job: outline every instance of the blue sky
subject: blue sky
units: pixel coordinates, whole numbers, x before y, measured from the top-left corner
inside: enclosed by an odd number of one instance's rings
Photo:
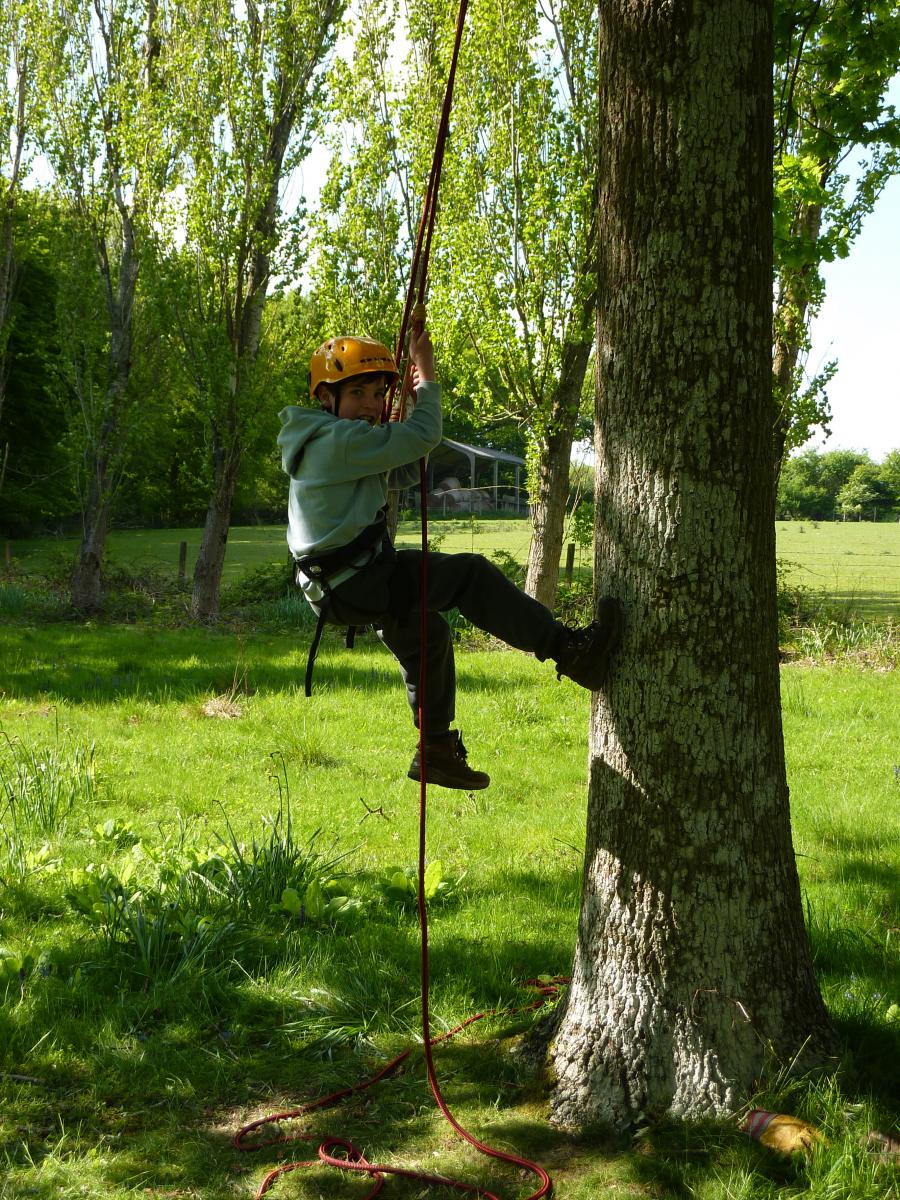
[[[847,258],[825,265],[826,301],[812,327],[813,346],[807,362],[808,373],[815,374],[829,359],[838,359],[838,372],[827,389],[832,408],[831,437],[825,441],[820,433],[807,444],[818,448],[867,450],[877,462],[891,449],[900,449],[900,176],[890,180]],[[900,78],[894,80],[889,91],[890,100],[900,107]]]
[[[900,177],[892,178],[846,259],[826,265],[826,300],[812,328],[813,346],[806,365],[812,374],[833,357],[838,360],[838,373],[827,388],[832,410],[831,435],[825,442],[820,433],[808,443],[818,448],[867,450],[875,460],[881,460],[888,451],[900,448]]]

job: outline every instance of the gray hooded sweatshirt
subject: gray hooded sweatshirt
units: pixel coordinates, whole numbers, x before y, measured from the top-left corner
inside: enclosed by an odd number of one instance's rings
[[[418,460],[426,456],[442,440],[441,385],[430,381],[418,387],[415,406],[404,422],[373,426],[362,420],[348,420],[318,409],[288,405],[279,414],[282,425],[278,438],[283,468],[290,477],[287,542],[294,557],[299,557],[345,546],[376,520],[388,497],[388,490],[411,486],[419,481]],[[335,575],[329,582],[333,587],[346,580],[371,559],[373,551],[366,551],[356,564]],[[314,604],[323,597],[319,584],[304,578],[300,584],[308,600]]]

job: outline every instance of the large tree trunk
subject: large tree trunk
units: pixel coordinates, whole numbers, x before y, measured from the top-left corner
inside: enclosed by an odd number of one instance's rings
[[[582,388],[590,354],[590,342],[566,343],[563,349],[560,379],[553,401],[547,430],[539,437],[536,470],[532,485],[531,507],[532,533],[524,591],[551,609],[555,605],[569,486],[571,449],[578,415]]]
[[[599,590],[624,597],[628,615],[626,644],[606,695],[595,697],[591,721],[588,826],[580,925],[572,982],[552,1049],[554,1120],[568,1126],[595,1120],[621,1125],[643,1115],[733,1112],[742,1104],[768,1055],[818,1057],[832,1049],[832,1033],[812,970],[791,837],[779,702],[771,445],[771,102],[771,0],[726,0],[701,7],[684,0],[601,0],[601,220],[597,435],[597,576]]]

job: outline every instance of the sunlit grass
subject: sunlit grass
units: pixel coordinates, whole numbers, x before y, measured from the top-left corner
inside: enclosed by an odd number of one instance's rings
[[[228,1140],[241,1121],[353,1082],[416,1039],[419,934],[413,911],[384,899],[383,876],[415,863],[419,789],[405,777],[416,738],[394,663],[369,635],[351,653],[330,633],[321,654],[312,701],[301,694],[306,635],[52,626],[0,628],[0,723],[24,747],[94,745],[95,791],[75,802],[48,863],[0,888],[0,943],[35,960],[28,978],[0,993],[0,1197],[182,1195],[204,1200],[251,1195],[274,1158],[238,1159]],[[868,1130],[896,1127],[900,1112],[894,1067],[900,1048],[897,956],[900,784],[894,769],[900,720],[900,673],[825,665],[785,667],[782,678],[795,842],[819,979],[849,1049],[839,1089],[772,1077],[759,1098],[823,1127],[830,1145],[810,1162],[779,1160],[725,1122],[647,1129],[636,1139],[571,1138],[548,1127],[541,1090],[509,1053],[515,1021],[494,1018],[439,1050],[439,1070],[457,1114],[479,1134],[545,1160],[564,1199],[698,1195],[713,1200],[801,1195],[876,1200],[892,1194],[893,1169],[859,1147]],[[441,1029],[477,1010],[522,1003],[528,976],[569,970],[577,920],[587,784],[587,695],[525,654],[465,651],[459,655],[459,719],[473,764],[493,775],[489,791],[471,795],[433,789],[429,806],[428,853],[460,887],[432,913],[433,1018]],[[135,859],[144,892],[177,864],[179,838],[204,852],[251,845],[278,811],[283,763],[297,843],[348,854],[344,886],[365,904],[345,925],[299,925],[270,910],[276,893],[264,895],[248,924],[236,906],[233,931],[173,972],[165,927],[156,981],[152,957],[135,969],[123,931],[120,950],[107,948],[66,898],[70,872],[91,862],[123,872],[138,838],[148,851],[170,846],[161,868]],[[433,1105],[417,1054],[408,1070],[344,1111],[316,1118],[316,1133],[347,1131],[378,1158],[414,1162],[492,1184],[505,1198],[527,1196],[529,1185],[455,1144]],[[285,1196],[358,1196],[361,1184],[316,1173],[278,1185]],[[208,699],[231,695],[240,711],[223,717]],[[400,1200],[422,1191],[392,1183]]]

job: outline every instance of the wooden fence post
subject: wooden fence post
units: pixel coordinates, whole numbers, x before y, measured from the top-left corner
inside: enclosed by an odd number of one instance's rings
[[[573,577],[574,560],[576,547],[574,543],[569,543],[567,547],[565,570],[565,578],[567,584],[571,584]]]
[[[181,541],[179,548],[178,581],[180,585],[185,582],[186,574],[187,548],[187,541]]]

